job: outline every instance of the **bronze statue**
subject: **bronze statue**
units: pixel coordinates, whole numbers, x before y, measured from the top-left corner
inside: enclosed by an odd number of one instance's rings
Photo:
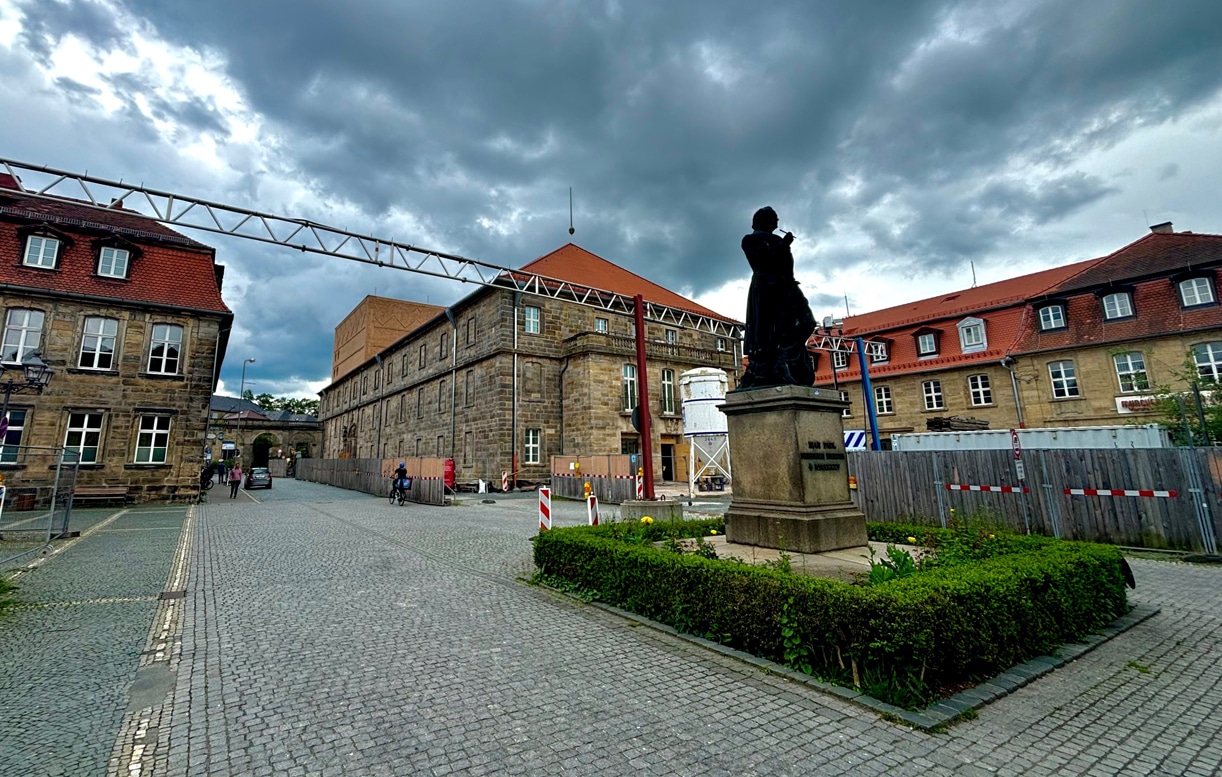
[[[815,322],[807,300],[794,276],[792,250],[793,234],[786,232],[783,237],[774,234],[779,222],[776,212],[769,206],[754,213],[752,224],[753,232],[742,239],[741,247],[753,271],[747,302],[744,351],[749,363],[739,383],[740,389],[779,385],[813,385],[814,365],[805,343],[814,330]]]

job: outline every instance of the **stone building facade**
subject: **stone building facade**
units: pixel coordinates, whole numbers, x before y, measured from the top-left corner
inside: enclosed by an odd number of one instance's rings
[[[549,476],[550,455],[638,452],[641,440],[631,424],[631,408],[639,395],[632,318],[575,303],[488,287],[476,291],[400,339],[320,393],[325,457],[453,457],[458,481],[499,480],[502,471],[516,471],[520,479],[541,480]],[[678,381],[681,372],[698,367],[720,367],[736,378],[741,349],[737,339],[649,322],[646,326],[648,375],[656,476],[677,479],[687,470]],[[571,244],[527,265],[522,270],[622,293],[641,293],[647,300],[735,323]]]
[[[1222,236],[1175,233],[1168,224],[1152,228],[1151,234],[1107,256],[845,319],[844,333],[886,343],[888,358],[873,360],[869,367],[880,436],[926,430],[929,418],[955,416],[987,422],[989,428],[1115,425],[1155,421],[1152,388],[1186,389],[1183,373],[1186,360],[1205,377],[1222,375],[1222,309],[1218,304],[1217,271],[1222,265]],[[856,356],[848,358],[819,353],[816,385],[844,390],[852,403],[845,420],[846,428],[869,429]]]
[[[3,365],[8,377],[20,380],[20,361],[36,351],[55,373],[43,393],[14,393],[9,404],[9,426],[0,451],[0,468],[13,494],[49,492],[47,459],[28,445],[46,450],[69,449],[81,459],[78,485],[125,486],[134,502],[193,498],[197,492],[209,401],[233,317],[220,295],[223,268],[215,264],[215,250],[117,206],[103,213],[68,200],[42,200],[21,195],[13,178],[0,175],[0,305],[3,309]]]
[[[298,454],[307,458],[320,455],[322,439],[322,427],[317,417],[283,410],[269,410],[248,399],[217,395],[212,397],[208,436],[205,448],[205,457],[210,461],[241,459],[244,467],[267,466],[269,458],[282,458]]]

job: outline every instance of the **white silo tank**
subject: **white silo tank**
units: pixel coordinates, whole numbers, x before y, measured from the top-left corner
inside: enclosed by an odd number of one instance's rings
[[[719,406],[724,403],[728,387],[728,377],[723,370],[712,368],[699,368],[682,373],[679,380],[682,403],[684,434],[691,446],[689,454],[689,499],[701,478],[730,481],[730,470],[727,418]]]

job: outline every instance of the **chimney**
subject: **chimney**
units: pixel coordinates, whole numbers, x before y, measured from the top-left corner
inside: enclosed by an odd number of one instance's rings
[[[1149,227],[1151,233],[1160,234],[1173,234],[1174,231],[1172,222],[1169,221],[1158,224]]]

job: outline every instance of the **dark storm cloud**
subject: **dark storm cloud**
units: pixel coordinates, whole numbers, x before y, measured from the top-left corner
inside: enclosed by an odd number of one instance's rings
[[[54,42],[66,34],[74,34],[102,48],[124,48],[127,40],[127,33],[118,26],[112,12],[100,3],[83,0],[49,0],[23,5],[24,23],[21,37],[28,51],[44,63],[50,55]]]

